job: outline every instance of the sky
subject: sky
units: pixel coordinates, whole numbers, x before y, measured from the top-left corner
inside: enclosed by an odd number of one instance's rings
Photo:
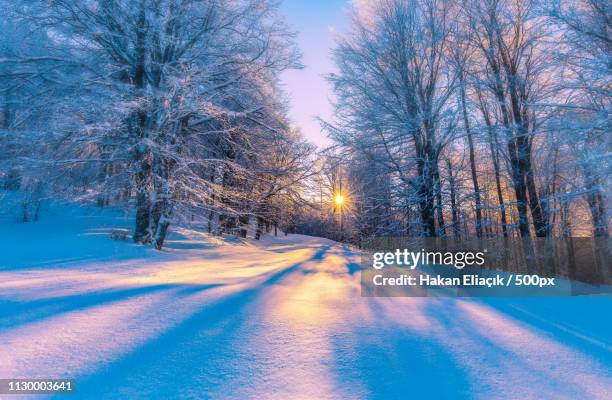
[[[298,31],[297,43],[303,55],[302,62],[305,69],[288,71],[281,75],[284,87],[290,98],[291,103],[289,116],[294,124],[301,128],[303,135],[310,141],[322,148],[332,143],[321,130],[317,117],[330,121],[333,113],[330,101],[333,97],[331,88],[324,76],[334,71],[334,65],[331,55],[337,34],[346,31],[348,24],[348,10],[351,4],[351,0],[284,0],[280,10],[285,14],[287,22],[292,29]]]

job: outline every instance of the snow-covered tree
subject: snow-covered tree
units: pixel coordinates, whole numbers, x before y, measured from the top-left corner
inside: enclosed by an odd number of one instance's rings
[[[18,2],[13,8],[14,21],[30,31],[42,32],[51,39],[43,56],[21,60],[32,65],[31,71],[52,82],[58,90],[44,94],[44,101],[57,104],[46,130],[56,132],[53,166],[61,168],[63,177],[71,177],[72,195],[84,198],[96,198],[103,204],[115,203],[134,204],[135,214],[134,241],[141,243],[152,242],[158,249],[162,246],[170,221],[191,218],[196,214],[216,220],[225,212],[235,215],[260,212],[243,204],[253,186],[274,177],[266,170],[272,147],[277,153],[288,150],[278,147],[286,140],[307,166],[304,150],[287,122],[277,81],[280,71],[298,66],[299,55],[292,42],[293,34],[280,19],[275,2],[246,0],[197,1],[191,0],[128,0],[79,2],[55,0]],[[291,182],[266,181],[267,199],[291,191]],[[2,67],[8,66],[11,60],[3,60]],[[247,209],[236,209],[235,205],[245,205]]]
[[[421,222],[421,234],[425,236],[444,235],[445,226],[443,217],[440,176],[438,164],[441,151],[454,135],[453,118],[448,107],[449,99],[457,84],[456,73],[448,64],[451,29],[450,19],[455,12],[453,2],[435,0],[418,2],[397,0],[379,1],[365,13],[354,12],[351,32],[339,42],[334,54],[340,73],[331,75],[329,79],[338,98],[336,109],[338,126],[328,126],[332,138],[343,146],[351,148],[373,163],[380,163],[392,171],[403,197],[410,197],[410,202],[418,205]]]
[[[397,219],[403,223],[405,234],[469,236],[538,236],[587,234],[588,226],[583,209],[589,212],[592,235],[608,236],[610,205],[610,102],[610,8],[605,1],[593,0],[570,1],[494,0],[452,2],[441,0],[383,0],[365,4],[359,3],[353,13],[350,31],[339,39],[334,53],[338,72],[328,77],[336,93],[336,122],[323,123],[348,166],[368,164],[385,178],[378,181],[384,188],[360,192],[360,201],[375,201],[378,193],[391,193],[390,219],[380,224],[389,229]],[[420,227],[416,233],[408,228],[416,223]],[[364,166],[362,180],[369,181]]]

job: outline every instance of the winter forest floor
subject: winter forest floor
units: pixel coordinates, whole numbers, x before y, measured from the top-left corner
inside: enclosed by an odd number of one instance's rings
[[[593,297],[501,299],[406,298],[360,298],[358,255],[348,248],[324,239],[297,235],[242,241],[213,239],[190,230],[176,230],[163,253],[128,242],[109,240],[110,229],[130,222],[108,212],[50,211],[38,223],[1,222],[0,232],[0,378],[76,378],[76,398],[349,399],[454,398],[610,399],[612,391],[612,324],[610,320],[611,298]]]

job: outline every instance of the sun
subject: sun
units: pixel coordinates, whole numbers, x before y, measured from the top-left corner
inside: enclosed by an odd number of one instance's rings
[[[344,204],[345,199],[343,195],[341,194],[336,194],[334,200],[336,205],[341,206]]]

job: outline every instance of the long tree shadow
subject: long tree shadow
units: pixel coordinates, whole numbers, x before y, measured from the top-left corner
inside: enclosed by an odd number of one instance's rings
[[[112,289],[73,295],[53,297],[28,301],[0,301],[0,308],[3,312],[0,316],[0,329],[14,328],[24,324],[30,323],[49,318],[55,317],[61,314],[129,299],[167,290],[176,290],[177,294],[181,292],[191,293],[210,289],[221,286],[222,284],[161,284],[147,286]]]
[[[452,354],[441,344],[425,333],[410,328],[387,318],[387,312],[381,306],[381,302],[394,300],[375,298],[358,298],[359,302],[368,306],[375,321],[364,322],[356,320],[348,331],[332,336],[332,347],[335,351],[335,379],[350,388],[359,388],[363,398],[374,399],[402,399],[409,398],[448,399],[469,398],[469,382],[465,372],[458,368]],[[407,312],[398,306],[396,313]]]
[[[164,284],[118,289],[111,289],[65,296],[59,296],[48,298],[24,301],[0,300],[0,308],[3,312],[0,316],[0,330],[17,327],[21,325],[57,316],[60,314],[120,301],[157,292],[168,290],[177,290],[184,294],[192,294],[197,292],[222,286],[224,284],[182,284]],[[324,246],[317,251],[311,260],[320,261],[330,246]],[[281,279],[282,275],[274,273],[271,279]]]
[[[593,364],[581,364],[566,342],[553,340],[548,333],[542,334],[528,325],[523,327],[521,322],[515,322],[520,336],[523,331],[531,340],[520,344],[517,350],[517,343],[506,341],[497,334],[503,328],[497,328],[490,323],[480,327],[457,305],[461,302],[469,301],[482,304],[486,307],[495,308],[476,299],[471,300],[458,300],[447,304],[443,311],[435,312],[442,329],[436,334],[440,343],[448,347],[463,348],[464,353],[460,360],[467,366],[466,357],[478,359],[477,371],[474,371],[474,362],[471,363],[471,375],[479,375],[484,371],[495,374],[504,374],[507,378],[505,382],[488,382],[484,380],[472,381],[475,390],[480,391],[484,388],[504,398],[510,392],[513,397],[530,398],[546,393],[551,397],[585,398],[585,387],[590,385],[589,381],[571,380],[577,376],[588,376],[592,371]],[[517,387],[512,383],[521,377],[513,377],[513,368],[529,378],[530,382],[523,381],[523,387]],[[558,353],[548,352],[538,355],[540,351],[544,353],[541,347],[551,345],[550,349],[557,349]],[[565,365],[566,369],[556,368],[560,365]],[[502,314],[502,318],[509,317]],[[465,353],[465,349],[471,350]]]
[[[515,299],[509,298],[489,299],[486,304],[507,316],[541,332],[553,338],[558,342],[579,351],[583,351],[597,358],[601,361],[608,364],[612,363],[612,338],[609,327],[609,322],[606,318],[602,318],[593,311],[601,309],[601,302],[608,302],[612,307],[612,298],[596,297],[579,297],[557,298],[552,303],[549,299],[536,297]]]
[[[268,250],[268,251],[276,253],[280,253],[282,254],[291,252],[296,250],[311,249],[318,249],[322,248],[320,244],[303,245],[299,244],[291,244],[276,246]],[[330,245],[326,245],[322,247],[328,249],[332,246]]]
[[[164,398],[177,397],[177,393],[187,393],[198,398],[206,398],[206,394],[219,385],[226,383],[232,376],[222,376],[213,363],[226,359],[229,364],[237,361],[231,357],[227,359],[229,353],[236,350],[236,344],[245,340],[239,333],[240,328],[250,316],[243,311],[268,289],[299,270],[307,261],[322,261],[330,246],[323,246],[313,256],[274,273],[267,275],[264,280],[252,287],[226,296],[212,304],[208,304],[202,309],[172,328],[166,330],[159,336],[151,339],[134,351],[99,369],[94,373],[78,379],[80,393],[89,393],[106,398],[122,398],[121,387],[129,387],[132,394],[147,398]],[[100,382],[104,382],[104,387],[100,387]]]
[[[348,274],[353,275],[358,272],[359,272],[364,269],[363,268],[361,264],[356,262],[350,261],[350,259],[357,255],[346,245],[343,245],[342,248],[345,259],[349,260],[347,264]]]

